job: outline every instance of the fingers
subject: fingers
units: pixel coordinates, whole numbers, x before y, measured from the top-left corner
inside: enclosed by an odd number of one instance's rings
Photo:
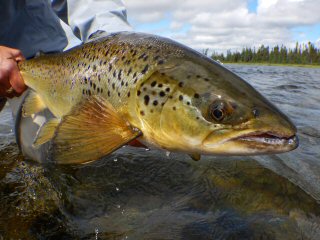
[[[22,77],[21,77],[19,69],[16,63],[25,59],[23,55],[20,50],[0,46],[0,96],[10,97],[19,96],[26,88]]]
[[[25,85],[20,73],[19,69],[17,65],[18,64],[14,64],[10,72],[9,79],[10,79],[9,81],[12,87],[18,95],[19,95],[26,90],[26,85]]]

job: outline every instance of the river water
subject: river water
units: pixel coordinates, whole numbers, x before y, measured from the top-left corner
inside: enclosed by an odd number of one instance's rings
[[[278,155],[251,157],[205,157],[199,162],[191,161],[188,156],[181,154],[173,154],[168,157],[161,151],[140,149],[125,147],[99,161],[83,166],[45,166],[24,158],[19,152],[14,137],[10,110],[6,108],[0,115],[0,239],[320,239],[320,83],[320,68],[315,69],[291,67],[225,65],[253,85],[293,120],[297,127],[300,144],[299,148],[292,152]]]

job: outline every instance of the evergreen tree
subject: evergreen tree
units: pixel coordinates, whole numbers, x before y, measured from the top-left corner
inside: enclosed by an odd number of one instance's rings
[[[218,60],[222,62],[259,63],[265,63],[288,64],[307,64],[320,65],[320,49],[317,49],[313,43],[309,42],[306,44],[299,44],[297,41],[294,48],[290,49],[283,45],[280,47],[277,45],[272,48],[262,45],[256,50],[255,46],[252,48],[246,47],[241,50],[241,52],[237,51],[233,52],[229,49],[226,54],[219,54],[213,51],[212,59]],[[207,49],[202,52],[207,54],[209,49]]]

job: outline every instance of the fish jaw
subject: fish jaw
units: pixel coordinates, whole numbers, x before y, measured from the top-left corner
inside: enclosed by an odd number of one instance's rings
[[[246,130],[233,132],[235,131],[230,131],[230,136],[222,139],[218,137],[219,133],[215,132],[210,133],[204,140],[202,143],[202,153],[205,154],[230,155],[252,155],[273,154],[282,153],[286,152],[291,151],[297,148],[299,144],[298,138],[295,133],[290,136],[282,136],[276,133],[265,131],[258,131]],[[219,132],[224,131],[224,135],[226,135],[226,130],[221,130]]]

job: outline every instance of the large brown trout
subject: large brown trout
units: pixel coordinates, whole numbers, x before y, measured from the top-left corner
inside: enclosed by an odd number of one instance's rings
[[[41,127],[34,142],[35,147],[51,140],[51,156],[59,163],[83,163],[95,160],[110,153],[134,140],[138,141],[149,147],[155,147],[171,151],[185,152],[197,159],[203,154],[244,155],[278,153],[289,151],[297,147],[296,129],[289,119],[245,81],[218,63],[185,46],[168,39],[146,34],[122,32],[97,39],[62,53],[42,56],[22,62],[19,66],[25,82],[33,91],[28,97],[23,107],[23,115],[28,116],[48,108],[56,118],[50,120]]]

